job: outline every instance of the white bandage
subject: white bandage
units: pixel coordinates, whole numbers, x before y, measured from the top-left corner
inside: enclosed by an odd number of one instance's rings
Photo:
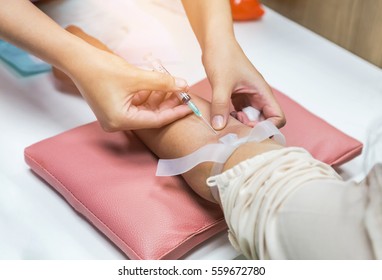
[[[250,121],[258,121],[260,120],[261,112],[258,110],[250,106],[243,108],[242,110],[246,115]]]
[[[285,138],[277,128],[269,121],[264,121],[257,124],[251,131],[248,137],[238,138],[237,134],[230,133],[219,139],[220,143],[210,144],[202,147],[189,155],[175,159],[160,159],[157,168],[156,176],[171,176],[184,173],[201,163],[209,161],[217,163],[213,169],[213,173],[215,174],[221,171],[222,164],[224,164],[231,154],[242,144],[246,142],[260,142],[273,136],[276,141],[283,145],[285,144]]]

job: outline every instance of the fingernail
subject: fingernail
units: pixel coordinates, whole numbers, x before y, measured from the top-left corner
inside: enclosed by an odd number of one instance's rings
[[[233,111],[229,114],[234,118],[237,118],[238,113],[236,112],[238,111]]]
[[[183,79],[179,78],[175,78],[175,84],[178,88],[182,88],[187,87],[187,82]]]
[[[223,128],[223,123],[224,119],[222,115],[217,115],[213,117],[212,124],[215,129],[219,129]]]

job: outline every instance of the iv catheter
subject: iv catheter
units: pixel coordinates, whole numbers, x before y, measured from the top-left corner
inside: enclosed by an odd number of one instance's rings
[[[201,112],[193,102],[191,99],[190,95],[185,92],[181,92],[177,94],[181,101],[189,107],[197,117],[201,118],[206,125],[207,126],[216,134],[218,134],[217,133],[209,123],[203,116]],[[149,62],[150,62],[155,71],[156,71],[170,75],[171,75],[167,70],[162,64],[159,59],[156,59],[149,55],[144,58]]]

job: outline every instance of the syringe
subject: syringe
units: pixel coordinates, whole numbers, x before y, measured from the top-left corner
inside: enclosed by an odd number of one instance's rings
[[[189,107],[197,117],[201,118],[206,125],[207,126],[216,134],[218,134],[209,123],[203,116],[201,112],[193,102],[191,99],[190,95],[185,92],[179,92],[178,95],[181,101]],[[159,59],[154,58],[150,55],[144,57],[151,64],[155,71],[156,71],[170,75],[171,75],[167,70],[162,64]]]

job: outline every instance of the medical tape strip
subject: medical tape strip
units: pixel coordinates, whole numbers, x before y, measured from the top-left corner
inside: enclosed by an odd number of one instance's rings
[[[194,152],[184,157],[173,159],[160,159],[157,168],[156,176],[170,176],[182,174],[188,171],[197,165],[204,162],[212,162],[216,163],[212,169],[212,173],[215,174],[221,172],[223,165],[235,150],[242,144],[248,142],[260,142],[273,136],[278,143],[285,145],[285,138],[281,133],[271,122],[266,120],[258,123],[251,131],[248,137],[239,138],[235,133],[227,134],[219,139],[220,143],[208,144],[200,148]]]

